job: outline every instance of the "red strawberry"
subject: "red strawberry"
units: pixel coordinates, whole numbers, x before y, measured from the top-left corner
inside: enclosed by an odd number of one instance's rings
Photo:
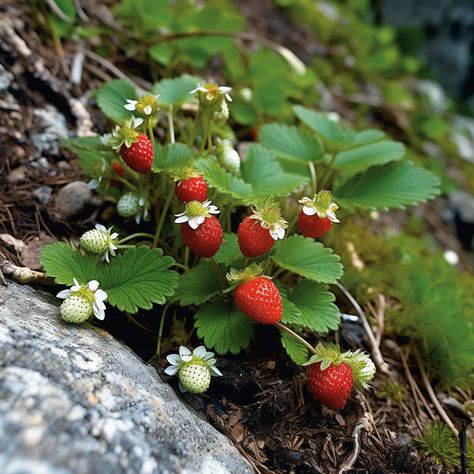
[[[247,216],[240,224],[238,230],[238,244],[243,255],[247,257],[255,257],[260,256],[266,253],[271,249],[275,242],[275,241],[271,236],[269,230],[262,227],[261,222],[262,221],[251,218],[251,216]]]
[[[121,164],[117,161],[112,161],[111,167],[115,172],[117,175],[122,176],[124,175],[125,171],[125,170]]]
[[[238,309],[251,318],[260,323],[265,324],[274,324],[281,320],[282,312],[282,300],[278,289],[271,279],[265,276],[260,276],[244,282],[237,286],[234,292],[234,300]]]
[[[307,371],[307,379],[309,389],[314,398],[327,407],[334,410],[338,410],[344,408],[353,386],[353,372],[351,367],[347,364],[343,362],[338,365],[332,364],[324,370],[321,370],[321,362],[317,362],[308,366]]]
[[[298,222],[299,232],[304,236],[316,239],[321,237],[327,233],[330,229],[334,223],[327,217],[321,218],[316,214],[309,216],[305,214],[301,211],[298,217]]]
[[[134,170],[141,173],[146,173],[150,171],[153,163],[153,146],[147,135],[139,134],[134,142],[128,147],[124,143],[120,148],[120,154],[122,158],[129,167]]]
[[[209,217],[205,218],[204,222],[195,230],[190,227],[188,223],[181,224],[181,234],[185,245],[199,256],[207,258],[214,256],[219,249],[222,243],[223,231],[220,223],[214,215]]]
[[[180,201],[185,202],[189,202],[195,200],[200,202],[204,202],[207,198],[207,194],[208,190],[207,185],[203,178],[200,176],[193,176],[186,179],[180,180],[176,187],[176,196]]]

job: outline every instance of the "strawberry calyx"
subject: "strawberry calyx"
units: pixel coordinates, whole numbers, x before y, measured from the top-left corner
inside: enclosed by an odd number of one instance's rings
[[[348,351],[341,353],[340,348],[334,344],[323,345],[321,342],[315,348],[315,354],[302,366],[309,366],[316,363],[320,363],[320,370],[323,371],[333,365],[337,366],[344,363],[351,367],[353,374],[353,379],[354,383],[358,389],[365,389],[369,388],[369,384],[375,375],[376,368],[369,355],[359,349],[355,351]]]
[[[326,217],[332,222],[340,223],[334,212],[340,207],[333,201],[332,194],[329,190],[320,190],[312,199],[308,197],[304,197],[298,202],[303,204],[303,213],[308,216],[316,215],[321,219]]]
[[[226,275],[226,279],[228,280],[230,286],[223,293],[227,293],[235,289],[239,285],[243,283],[254,279],[262,275],[263,270],[262,266],[258,264],[252,263],[251,265],[241,270],[238,270],[232,267]],[[272,279],[270,277],[263,275],[264,278]]]
[[[260,221],[261,228],[268,229],[271,236],[274,240],[283,239],[285,234],[285,230],[288,226],[288,222],[281,216],[280,204],[275,202],[273,196],[270,196],[260,204],[252,208],[253,214],[249,217],[258,221]]]
[[[143,119],[134,117],[125,122],[125,124],[121,126],[116,126],[111,136],[106,143],[115,150],[119,150],[124,144],[128,148],[139,139],[140,132],[136,129],[143,123]]]
[[[191,178],[195,178],[199,177],[203,174],[191,167],[182,167],[173,171],[173,180],[174,182],[181,181]]]

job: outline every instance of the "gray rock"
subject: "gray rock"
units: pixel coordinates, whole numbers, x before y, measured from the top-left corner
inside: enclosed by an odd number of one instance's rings
[[[73,181],[60,189],[55,199],[55,209],[61,216],[69,217],[81,211],[87,203],[89,203],[92,197],[92,191],[88,184],[80,181]]]
[[[229,441],[183,403],[169,385],[165,384],[151,367],[147,366],[127,348],[107,333],[90,325],[80,327],[65,325],[58,317],[57,301],[54,297],[15,283],[9,283],[8,287],[0,287],[0,473],[5,474],[161,474],[175,473],[202,474],[250,473],[253,469]]]
[[[59,140],[68,137],[69,131],[68,133],[66,118],[54,107],[49,105],[44,108],[34,110],[34,114],[35,120],[41,132],[31,134],[31,139],[37,150],[37,157],[41,156],[45,152],[56,156],[59,152]]]
[[[53,191],[51,187],[47,186],[41,186],[33,191],[32,195],[33,194],[39,202],[43,204],[47,204],[51,198],[52,192]]]

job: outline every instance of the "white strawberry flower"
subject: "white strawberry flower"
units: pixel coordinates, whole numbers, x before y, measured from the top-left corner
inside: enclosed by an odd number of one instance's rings
[[[159,98],[159,94],[155,95],[145,95],[141,97],[137,100],[127,99],[126,102],[127,102],[124,106],[125,109],[132,112],[136,112],[140,115],[147,117],[151,116],[154,112],[158,111],[158,106],[157,99]]]
[[[274,202],[273,196],[270,196],[259,205],[252,209],[253,213],[249,218],[259,221],[262,228],[267,229],[274,240],[280,240],[284,238],[285,234],[285,230],[288,226],[288,222],[282,218],[279,204]]]
[[[184,346],[180,346],[178,354],[171,354],[167,356],[167,361],[171,364],[164,371],[166,374],[172,376],[177,374],[180,375],[180,371],[184,371],[191,366],[199,366],[207,368],[211,376],[223,376],[219,369],[215,366],[217,361],[216,360],[213,352],[207,351],[206,346],[199,346],[192,351]],[[180,379],[179,384],[180,392],[184,392],[188,391],[188,387],[185,387]]]
[[[320,219],[327,217],[331,221],[335,223],[339,223],[340,221],[336,216],[335,211],[340,208],[337,204],[332,201],[332,196],[331,191],[323,190],[316,194],[315,194],[313,199],[308,197],[304,197],[298,201],[304,206],[302,210],[304,214],[308,216],[312,216],[316,214]]]
[[[174,216],[177,217],[174,222],[178,224],[188,223],[191,228],[195,230],[205,221],[205,219],[211,216],[211,214],[219,214],[220,212],[217,206],[211,204],[211,201],[206,201],[202,203],[198,201],[191,201],[186,204],[185,211]]]
[[[73,278],[74,285],[73,285],[68,289],[60,291],[56,296],[65,300],[72,296],[79,297],[91,305],[93,313],[97,319],[102,320],[105,318],[105,302],[108,296],[107,293],[99,288],[99,282],[96,280],[92,280],[87,283],[87,285],[81,285],[76,278]]]
[[[229,93],[232,91],[232,88],[227,86],[218,86],[213,83],[208,84],[203,85],[197,84],[197,87],[190,92],[190,94],[194,94],[198,92],[204,93],[207,100],[210,102],[215,99],[217,95],[223,94],[228,101],[232,103],[232,99]]]

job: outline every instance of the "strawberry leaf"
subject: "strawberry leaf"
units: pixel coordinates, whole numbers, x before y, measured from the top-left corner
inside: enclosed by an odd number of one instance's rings
[[[187,75],[183,75],[179,77],[171,79],[163,79],[153,85],[153,92],[160,95],[158,99],[158,104],[166,106],[178,106],[185,102],[193,100],[194,96],[189,93],[195,89],[200,81],[198,77]]]
[[[281,334],[281,340],[282,344],[291,360],[297,365],[303,365],[308,359],[308,348],[302,343],[294,337],[286,332],[282,331]]]
[[[201,307],[195,315],[195,325],[198,337],[204,340],[204,344],[209,348],[214,348],[217,353],[222,355],[228,353],[238,354],[243,349],[247,348],[253,335],[253,328],[254,324],[252,320],[236,309],[227,301],[221,300],[216,300]]]
[[[69,244],[64,242],[55,242],[55,243],[44,246],[41,253],[41,263],[47,275],[54,278],[56,283],[69,286],[73,285],[73,279],[76,278],[81,284],[85,284],[94,279],[97,279],[97,258],[88,254],[84,256]]]
[[[238,243],[237,235],[233,233],[225,233],[223,237],[223,242],[219,250],[214,257],[217,263],[222,263],[228,266],[235,266],[243,261],[244,257],[240,250]]]
[[[127,99],[136,99],[136,92],[134,87],[129,81],[123,80],[111,80],[96,90],[95,95],[97,103],[104,114],[106,116],[113,121],[120,124],[131,117],[132,113],[124,108]]]
[[[407,205],[423,202],[436,196],[439,192],[440,179],[428,171],[407,161],[397,163],[391,163],[384,166],[373,167],[364,172],[357,175],[336,187],[334,193],[343,206],[356,206],[373,209],[403,208]]]
[[[277,124],[268,124],[261,127],[259,134],[259,139],[262,145],[269,149],[279,157],[292,160],[303,161],[312,161],[317,162],[323,159],[324,151],[321,142],[317,136],[298,129],[297,127]]]
[[[152,168],[152,171],[157,172],[165,171],[169,172],[175,169],[189,165],[193,159],[193,150],[183,143],[177,143],[162,145],[157,145]]]
[[[221,288],[219,280],[215,270],[212,264],[202,260],[196,267],[182,274],[178,281],[178,288],[176,292],[176,296],[179,300],[181,305],[201,304],[218,294]]]
[[[330,330],[336,330],[340,323],[340,311],[334,303],[335,297],[332,293],[328,291],[328,286],[324,284],[318,283],[308,280],[301,280],[293,289],[290,296],[291,301],[299,311],[300,315],[300,319],[288,321],[290,323],[320,333],[326,333]]]
[[[281,242],[278,246],[272,258],[281,267],[317,282],[330,283],[334,283],[342,276],[343,270],[339,256],[335,255],[331,249],[325,247],[320,243],[308,238],[295,234]]]

